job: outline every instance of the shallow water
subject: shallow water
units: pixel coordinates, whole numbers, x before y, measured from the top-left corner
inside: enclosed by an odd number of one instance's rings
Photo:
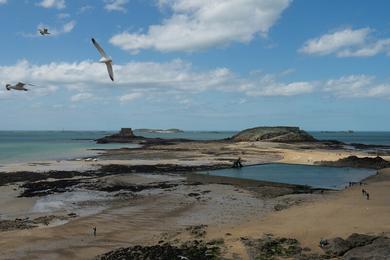
[[[67,192],[56,194],[51,194],[40,198],[36,201],[31,210],[31,213],[53,213],[62,211],[75,213],[80,216],[86,216],[90,215],[95,214],[102,211],[107,208],[109,203],[112,199],[112,194],[105,192],[100,191],[78,190]]]
[[[312,132],[308,132],[316,138],[320,140],[335,140],[340,141],[346,143],[356,143],[376,145],[390,145],[390,132],[380,131],[375,132],[361,131],[349,133],[350,132],[324,132],[314,131]]]
[[[207,174],[218,176],[222,176],[274,182],[293,184],[306,185],[317,188],[340,189],[344,188],[350,182],[358,182],[367,177],[376,173],[376,170],[366,169],[362,169],[346,167],[337,167],[315,166],[307,165],[289,164],[274,163],[270,164],[266,164],[244,167],[240,169],[232,169],[234,168],[209,171]]]
[[[99,138],[111,133],[110,132],[94,131],[84,132],[86,131],[0,131],[0,163],[13,163],[40,160],[50,160],[73,159],[79,157],[83,157],[96,155],[99,152],[90,149],[107,149],[125,147],[133,148],[139,146],[134,144],[96,144],[95,139]]]
[[[131,144],[96,144],[94,140],[114,133],[114,131],[0,131],[0,164],[13,163],[40,160],[51,160],[72,159],[76,158],[96,155],[98,152],[90,149],[106,149],[126,147],[131,148],[137,147],[137,145]],[[390,132],[356,132],[352,133],[342,132],[308,132],[316,138],[322,140],[336,140],[348,143],[360,143],[369,144],[390,145]],[[238,132],[232,131],[188,131],[177,133],[148,133],[136,131],[134,133],[141,136],[159,138],[180,138],[198,140],[218,140],[230,137]]]

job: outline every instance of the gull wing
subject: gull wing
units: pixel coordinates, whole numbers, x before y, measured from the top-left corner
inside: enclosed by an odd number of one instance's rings
[[[107,66],[108,73],[112,81],[114,81],[114,75],[113,71],[112,64],[111,62],[106,62],[106,66]]]
[[[97,42],[94,38],[92,38],[92,42],[102,57],[107,58],[105,59],[109,59],[109,58],[105,52],[102,48]]]
[[[22,82],[19,82],[13,87],[18,88],[24,88],[24,87],[26,84]]]
[[[17,87],[23,87],[27,85],[30,86],[36,86],[36,85],[28,83],[19,82],[14,86]]]

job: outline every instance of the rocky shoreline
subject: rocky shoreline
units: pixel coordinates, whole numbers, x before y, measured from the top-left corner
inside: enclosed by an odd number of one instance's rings
[[[20,217],[0,215],[0,238],[3,242],[4,256],[11,258],[17,254],[39,258],[61,254],[75,258],[122,259],[160,259],[176,259],[175,256],[181,256],[185,259],[238,259],[242,256],[246,259],[268,259],[281,258],[304,259],[329,259],[334,254],[329,251],[318,251],[319,238],[311,239],[317,247],[308,247],[298,232],[285,234],[275,233],[279,226],[290,220],[297,221],[301,218],[289,217],[277,223],[276,228],[265,232],[269,224],[263,226],[259,224],[268,216],[272,217],[283,216],[292,210],[310,206],[307,210],[324,200],[332,203],[334,198],[342,197],[347,190],[338,192],[312,188],[305,186],[213,176],[199,173],[229,167],[240,156],[244,165],[275,162],[310,164],[330,162],[345,166],[381,168],[387,167],[386,161],[371,157],[367,160],[369,153],[362,151],[345,149],[342,145],[330,142],[275,142],[222,140],[218,141],[162,140],[131,137],[132,141],[144,142],[144,146],[134,149],[114,149],[100,155],[93,161],[70,161],[69,164],[83,166],[77,170],[9,171],[0,173],[0,190],[5,194],[14,196],[13,200],[0,201],[4,205],[13,210],[15,201],[26,208],[26,203],[32,207],[39,205],[47,210],[34,215],[20,211]],[[370,247],[387,248],[381,241],[389,241],[377,233],[378,239],[364,245]],[[51,169],[51,163],[28,165],[27,169]],[[342,258],[358,248],[348,242],[340,242],[348,245],[348,250],[336,256]],[[388,180],[388,176],[379,174],[372,177],[367,182]],[[131,132],[124,130],[119,138],[128,141]],[[49,246],[47,250],[38,250],[40,241],[45,241]],[[96,238],[90,234],[92,227],[97,227],[98,233]],[[363,187],[373,193],[373,204],[377,196],[374,189]],[[237,228],[252,223],[247,230],[241,231]],[[91,213],[85,215],[84,208],[92,209]],[[55,227],[55,223],[67,223]],[[333,239],[325,239],[332,245]],[[60,205],[53,211],[53,205]],[[295,228],[295,222],[288,227]],[[274,233],[273,237],[264,233]]]
[[[377,170],[386,168],[390,168],[390,162],[378,156],[373,158],[374,157],[366,157],[348,156],[350,157],[343,158],[336,161],[324,161],[316,162],[316,164],[320,165],[338,167],[347,167],[362,168],[375,169]]]

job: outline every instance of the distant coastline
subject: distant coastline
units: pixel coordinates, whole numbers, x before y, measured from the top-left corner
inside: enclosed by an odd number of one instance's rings
[[[344,131],[319,131],[322,133],[354,133],[354,131],[352,130],[348,130]]]
[[[164,134],[179,133],[183,133],[184,131],[180,129],[173,128],[169,129],[152,129],[142,128],[133,130],[142,133],[160,133]]]

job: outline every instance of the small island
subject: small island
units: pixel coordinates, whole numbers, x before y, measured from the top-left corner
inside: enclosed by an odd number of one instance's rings
[[[275,142],[289,143],[290,142],[313,142],[318,141],[312,136],[298,127],[282,126],[270,127],[266,126],[262,126],[244,130],[233,136],[231,140],[238,142],[264,141]]]
[[[244,130],[229,138],[222,140],[212,140],[210,141],[231,142],[253,142],[257,141],[270,142],[291,143],[298,142],[317,142],[317,140],[312,136],[298,127],[282,126],[270,127],[266,126],[262,126]],[[157,138],[150,138],[135,135],[132,128],[122,128],[119,133],[118,133],[95,140],[99,143],[137,143],[141,142],[144,143],[158,143],[162,142],[165,143],[168,141],[175,142],[186,142],[190,141],[197,142],[193,140],[178,138],[167,139]],[[182,130],[174,129],[161,130],[141,129],[133,130],[142,134],[142,132],[147,133],[162,133],[160,131],[164,131],[163,133],[178,133]],[[205,141],[197,141],[201,143]]]

